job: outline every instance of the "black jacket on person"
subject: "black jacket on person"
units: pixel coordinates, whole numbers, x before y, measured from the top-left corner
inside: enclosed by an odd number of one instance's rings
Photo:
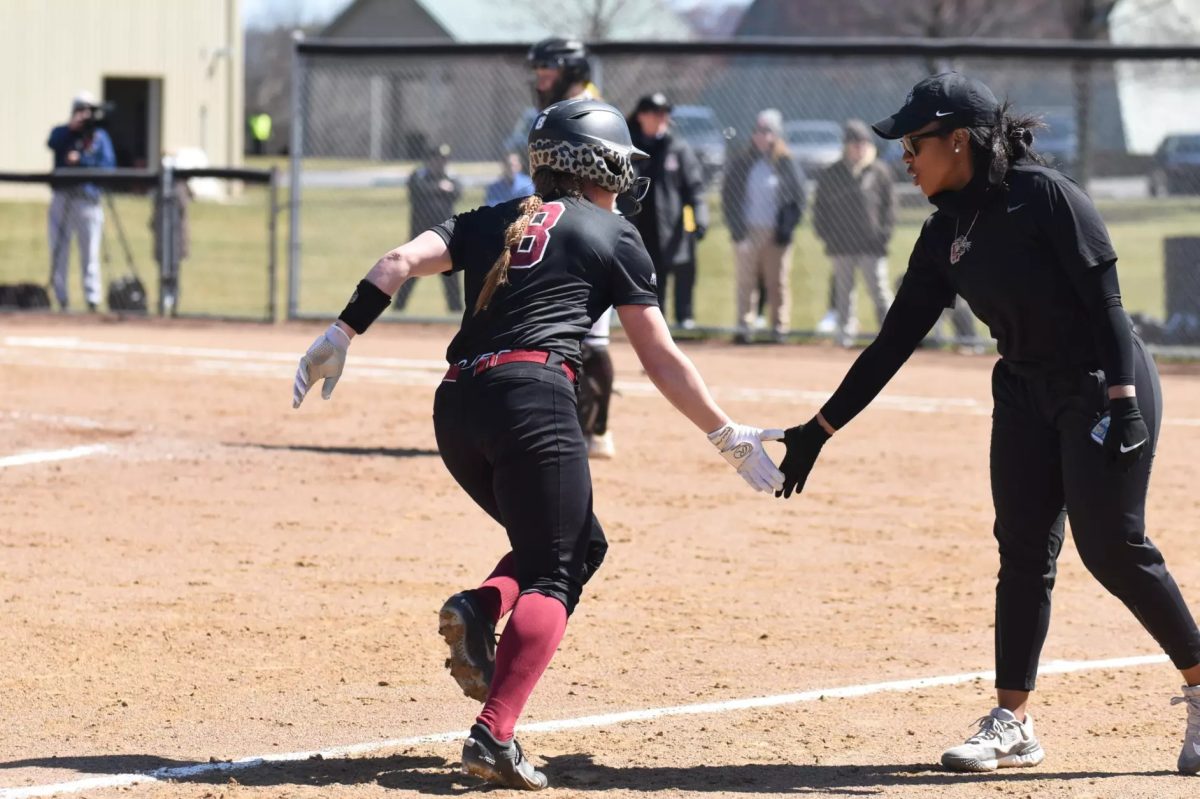
[[[791,243],[795,227],[800,223],[806,204],[803,172],[785,148],[779,147],[769,156],[764,156],[751,145],[726,166],[722,196],[723,210],[731,236],[735,242],[744,239],[748,232],[744,217],[745,195],[749,174],[756,160],[762,157],[769,157],[771,165],[779,179],[775,235],[776,243],[783,245]]]
[[[824,241],[826,252],[830,255],[863,255],[884,256],[893,231],[894,219],[893,179],[887,167],[876,159],[855,176],[846,160],[842,159],[823,170],[818,178],[813,210],[813,223],[816,234]]]
[[[694,261],[697,234],[685,229],[683,211],[685,206],[692,206],[696,231],[705,231],[709,225],[709,214],[704,195],[703,169],[698,158],[686,142],[670,133],[659,139],[648,139],[641,135],[636,120],[630,120],[630,129],[635,132],[633,144],[649,154],[650,159],[634,162],[639,175],[651,178],[651,184],[641,212],[633,219],[656,265],[669,266]]]
[[[411,235],[414,237],[453,216],[455,211],[454,207],[461,194],[461,183],[445,174],[435,174],[427,166],[422,166],[413,172],[408,181],[411,218]],[[451,189],[447,190],[440,185],[444,179],[449,181]]]

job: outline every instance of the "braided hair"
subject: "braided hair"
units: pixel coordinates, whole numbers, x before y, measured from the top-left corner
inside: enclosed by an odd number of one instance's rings
[[[537,169],[533,176],[535,193],[523,199],[518,207],[520,212],[517,218],[506,228],[502,250],[486,275],[474,309],[475,315],[487,308],[498,288],[508,284],[508,275],[512,254],[523,238],[530,222],[545,202],[544,197],[554,199],[564,196],[582,196],[583,180],[577,176],[543,167]]]

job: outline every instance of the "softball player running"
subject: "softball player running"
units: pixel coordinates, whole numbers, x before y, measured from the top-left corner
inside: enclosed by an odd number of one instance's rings
[[[633,147],[624,119],[615,108],[594,100],[569,100],[541,112],[530,134],[529,157],[537,194],[455,216],[384,256],[367,274],[336,323],[318,337],[301,360],[295,380],[295,408],[318,379],[324,379],[322,394],[327,400],[341,375],[349,342],[389,306],[390,296],[409,277],[463,270],[469,309],[448,350],[449,369],[436,393],[433,424],[444,465],[469,496],[506,528],[511,550],[496,576],[477,590],[454,595],[441,610],[442,633],[452,645],[451,672],[470,695],[486,700],[463,748],[463,769],[493,783],[531,791],[546,787],[548,779],[525,758],[513,735],[514,724],[559,644],[583,586],[603,559],[605,545],[592,509],[592,491],[586,447],[577,417],[575,386],[582,340],[598,315],[614,305],[648,376],[671,403],[701,429],[747,482],[759,491],[779,490],[783,478],[761,446],[765,431],[731,422],[712,399],[692,363],[675,347],[657,304],[652,263],[633,225],[612,211],[619,194],[637,193],[632,161],[645,155]],[[491,658],[495,623],[510,610],[511,617]]]
[[[1040,764],[1044,755],[1027,708],[1049,622],[1056,563],[1069,517],[1078,553],[1091,574],[1128,607],[1182,672],[1188,713],[1185,743],[1177,764],[1181,773],[1200,773],[1200,633],[1159,551],[1145,534],[1144,508],[1162,409],[1157,372],[1122,307],[1114,251],[1105,226],[1087,194],[1069,178],[1044,166],[1031,149],[1036,120],[1011,116],[985,85],[954,72],[921,80],[897,113],[873,126],[880,137],[902,140],[908,172],[937,210],[924,225],[897,296],[877,339],[860,355],[832,397],[811,421],[786,431],[785,496],[801,490],[824,442],[865,408],[903,364],[946,307],[960,294],[997,340],[1000,356],[992,377],[994,404],[990,465],[1000,559],[995,616],[997,705],[964,744],[945,751],[941,762],[952,771],[980,771]]]

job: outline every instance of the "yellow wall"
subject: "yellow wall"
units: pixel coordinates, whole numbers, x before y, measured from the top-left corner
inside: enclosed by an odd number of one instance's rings
[[[212,166],[240,166],[243,142],[243,42],[239,0],[1,0],[0,5],[0,125],[0,171],[46,171],[52,167],[52,154],[45,144],[51,128],[68,120],[72,96],[85,88],[101,98],[104,77],[162,78],[162,147],[167,150],[203,145]]]

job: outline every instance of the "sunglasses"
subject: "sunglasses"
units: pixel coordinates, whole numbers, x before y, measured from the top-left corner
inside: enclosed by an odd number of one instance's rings
[[[901,138],[901,145],[904,151],[914,157],[918,156],[918,149],[916,143],[922,139],[932,137],[940,137],[945,135],[950,131],[939,129],[922,133],[906,135]]]

